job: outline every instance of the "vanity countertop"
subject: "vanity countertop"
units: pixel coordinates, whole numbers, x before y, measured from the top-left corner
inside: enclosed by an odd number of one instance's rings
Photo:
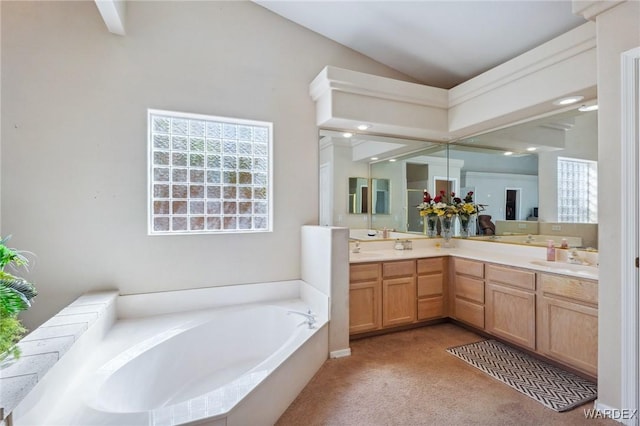
[[[456,239],[456,247],[452,248],[437,247],[433,244],[428,246],[416,247],[410,250],[396,250],[392,248],[362,244],[358,253],[352,252],[353,246],[350,247],[349,258],[350,263],[359,263],[404,260],[444,256],[451,256],[533,270],[539,272],[552,273],[593,280],[598,280],[598,268],[594,266],[571,264],[565,261],[546,262],[545,251],[539,250],[534,252],[531,248],[527,250],[514,250],[512,245],[510,251],[500,250],[491,244],[482,241],[483,246],[470,246],[467,242],[461,243]],[[558,259],[565,257],[559,253]]]

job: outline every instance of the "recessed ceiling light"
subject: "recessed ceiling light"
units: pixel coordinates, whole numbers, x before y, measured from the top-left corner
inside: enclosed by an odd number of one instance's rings
[[[363,131],[368,129],[372,126],[368,124],[361,124],[357,126],[357,129]]]
[[[371,157],[370,159],[373,161],[378,160],[378,157]]]
[[[598,110],[598,105],[596,104],[592,105],[583,105],[577,109],[581,112],[586,112]]]
[[[396,162],[396,159],[394,158],[390,159],[389,158],[389,162]]]
[[[527,151],[531,152],[536,151],[537,148],[535,147],[529,147],[528,146]]]
[[[509,156],[513,155],[513,152],[509,151],[507,151],[502,155]]]
[[[572,104],[580,101],[585,98],[584,97],[580,95],[575,95],[577,96],[572,96],[559,99],[553,102],[554,105],[558,105],[563,106]]]
[[[343,135],[343,137],[347,138],[351,138],[353,135],[353,133],[349,132],[344,132]]]

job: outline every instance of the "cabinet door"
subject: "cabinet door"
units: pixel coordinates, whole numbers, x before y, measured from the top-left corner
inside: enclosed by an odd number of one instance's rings
[[[412,323],[416,320],[416,289],[415,278],[413,276],[391,279],[385,279],[382,284],[383,288],[383,327],[387,327]]]
[[[417,304],[417,320],[424,320],[435,319],[444,317],[444,301],[442,296],[435,296],[426,298],[418,299]]]
[[[485,319],[486,331],[497,336],[527,348],[535,350],[535,293],[487,282],[486,288]]]
[[[352,334],[376,330],[381,328],[381,288],[380,281],[367,281],[355,283],[351,283],[349,293],[349,332]]]
[[[481,329],[484,329],[485,323],[485,309],[483,305],[471,302],[457,297],[454,302],[455,306],[454,305],[456,319]]]
[[[575,368],[595,377],[597,373],[598,329],[598,312],[597,308],[550,297],[542,296],[539,304],[538,335],[538,351],[542,354]]]
[[[419,275],[417,278],[417,320],[424,320],[440,318],[444,317],[444,305],[443,288],[444,280],[442,272],[429,275]]]

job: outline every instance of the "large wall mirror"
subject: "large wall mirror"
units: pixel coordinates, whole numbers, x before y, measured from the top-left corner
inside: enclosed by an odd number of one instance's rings
[[[430,141],[412,140],[366,135],[344,136],[340,131],[320,130],[320,190],[320,224],[350,227],[353,238],[371,238],[368,231],[386,228],[409,234],[414,238],[423,237],[423,222],[415,207],[421,202],[423,189],[435,194],[443,187],[463,195],[473,190],[475,202],[484,206],[483,220],[489,220],[496,230],[486,233],[476,225],[473,238],[524,244],[546,244],[547,239],[568,239],[570,246],[597,249],[597,113],[572,110],[446,144]],[[359,176],[367,186],[367,211],[351,211],[351,180]]]

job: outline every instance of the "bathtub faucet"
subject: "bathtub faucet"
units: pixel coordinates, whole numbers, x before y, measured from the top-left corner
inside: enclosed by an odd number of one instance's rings
[[[315,328],[316,317],[315,316],[310,309],[309,309],[307,313],[299,311],[291,310],[288,311],[287,314],[296,314],[305,317],[307,321],[306,322],[310,330]]]

